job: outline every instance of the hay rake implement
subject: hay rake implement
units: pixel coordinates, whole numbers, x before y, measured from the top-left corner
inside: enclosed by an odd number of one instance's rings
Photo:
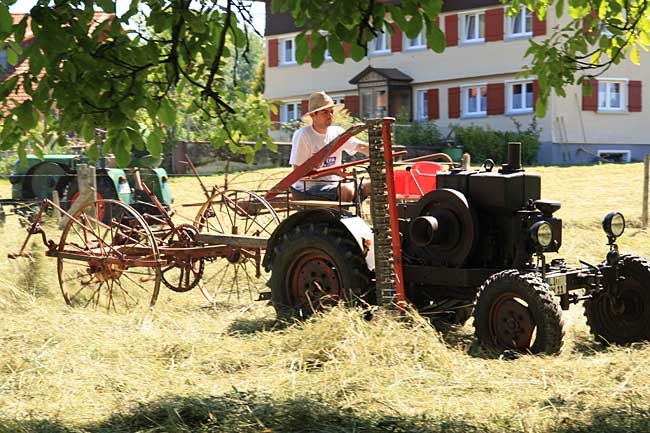
[[[279,221],[276,212],[259,196],[244,191],[222,190],[215,186],[207,201],[202,204],[193,224],[175,224],[152,192],[145,187],[160,215],[141,214],[127,204],[114,200],[101,200],[90,202],[71,215],[48,199],[44,200],[32,223],[27,229],[28,235],[19,252],[8,256],[14,258],[29,256],[25,251],[31,236],[40,235],[47,249],[45,255],[57,259],[58,280],[65,302],[71,306],[89,307],[111,311],[149,309],[157,302],[161,284],[174,292],[187,292],[197,286],[211,303],[215,301],[214,292],[210,292],[202,282],[207,262],[223,259],[225,265],[220,268],[222,275],[228,274],[228,268],[232,268],[236,278],[243,278],[248,285],[260,275],[262,251],[270,234]],[[48,238],[42,224],[42,218],[48,208],[57,209],[67,220],[58,242]]]

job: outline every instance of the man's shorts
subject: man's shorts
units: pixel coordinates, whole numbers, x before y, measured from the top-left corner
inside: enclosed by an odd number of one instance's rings
[[[295,189],[291,186],[291,192],[294,199],[299,200],[325,200],[334,201],[338,200],[338,192],[339,182],[324,182],[312,186],[308,188],[303,192]]]

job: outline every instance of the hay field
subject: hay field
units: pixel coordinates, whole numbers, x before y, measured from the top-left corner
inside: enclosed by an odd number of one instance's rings
[[[579,304],[565,314],[567,336],[562,354],[554,357],[525,356],[513,361],[491,358],[473,343],[471,323],[442,335],[416,316],[400,320],[380,314],[367,323],[357,311],[337,309],[301,324],[284,325],[275,321],[272,308],[243,296],[220,299],[216,306],[208,306],[198,290],[178,294],[163,288],[153,315],[144,318],[141,314],[107,314],[103,311],[75,310],[66,307],[59,292],[54,261],[36,253],[34,261],[7,261],[6,254],[17,249],[24,238],[24,230],[12,216],[0,230],[0,417],[0,432],[76,433],[81,432],[513,432],[650,432],[650,345],[603,348],[590,337]],[[627,216],[628,227],[620,243],[621,250],[650,257],[650,234],[640,227],[643,167],[639,164],[562,168],[536,168],[528,170],[543,175],[543,197],[564,202],[559,214],[565,222],[561,255],[575,264],[579,258],[593,263],[603,259],[607,249],[599,221],[608,210],[619,209]],[[193,219],[193,210],[179,205],[202,200],[196,179],[175,177],[171,182],[181,222]],[[243,188],[256,188],[287,172],[282,168],[244,174],[230,181]],[[0,197],[9,196],[8,182],[0,180]],[[203,179],[207,184],[224,183],[221,175]],[[56,230],[50,226],[47,232],[56,238]]]

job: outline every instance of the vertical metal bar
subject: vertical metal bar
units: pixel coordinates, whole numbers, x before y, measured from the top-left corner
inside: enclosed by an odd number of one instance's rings
[[[644,228],[648,227],[648,182],[650,179],[650,155],[644,155],[643,158],[643,209],[641,209],[641,223]]]
[[[395,188],[393,166],[391,131],[391,126],[395,119],[393,118],[384,118],[382,124],[382,136],[384,147],[384,155],[386,175],[386,184],[388,195],[388,207],[390,219],[390,227],[392,234],[391,240],[392,244],[393,259],[398,309],[403,310],[405,306],[405,293],[402,268],[402,260],[399,230],[399,226]]]

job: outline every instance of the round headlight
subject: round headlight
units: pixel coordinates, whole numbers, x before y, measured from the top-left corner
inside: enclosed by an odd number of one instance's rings
[[[531,231],[531,237],[534,242],[538,245],[542,247],[547,247],[552,244],[553,238],[553,231],[551,226],[548,222],[544,221],[539,221],[532,226]]]
[[[623,234],[625,227],[625,220],[623,215],[619,212],[611,212],[607,214],[603,220],[603,228],[607,235],[613,237],[619,237]]]

